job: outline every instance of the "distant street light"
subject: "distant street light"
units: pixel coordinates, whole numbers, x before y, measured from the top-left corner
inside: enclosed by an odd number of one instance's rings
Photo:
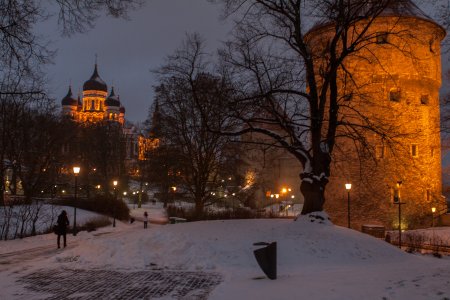
[[[352,227],[350,225],[350,191],[352,187],[352,184],[351,183],[347,183],[346,182],[345,187],[347,191],[348,196],[347,198],[348,206],[347,204],[348,208],[347,206],[348,214],[348,228]]]
[[[74,166],[73,169],[75,180],[74,199],[74,214],[73,235],[75,236],[77,235],[76,220],[76,214],[77,196],[77,189],[78,191],[77,183],[77,179],[78,175],[80,172],[80,167],[76,166]]]
[[[114,191],[114,196],[113,213],[113,227],[116,227],[116,209],[117,193],[117,189],[118,181],[116,180],[113,181]]]

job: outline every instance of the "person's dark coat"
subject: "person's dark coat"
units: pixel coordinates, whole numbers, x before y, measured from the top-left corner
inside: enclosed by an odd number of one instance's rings
[[[67,214],[64,210],[58,217],[57,221],[58,233],[61,234],[66,234],[68,225],[69,225],[69,221],[67,215]]]

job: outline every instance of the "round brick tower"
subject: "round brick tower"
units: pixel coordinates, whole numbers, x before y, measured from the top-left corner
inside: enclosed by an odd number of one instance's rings
[[[402,207],[401,228],[432,226],[432,207],[436,208],[435,216],[446,210],[446,200],[442,197],[439,94],[441,83],[441,65],[440,44],[446,33],[444,29],[427,16],[409,0],[399,0],[393,2],[379,15],[364,35],[368,38],[361,50],[347,57],[343,64],[348,72],[341,71],[339,79],[339,105],[341,121],[360,125],[373,124],[371,129],[360,128],[354,131],[342,126],[334,153],[334,162],[326,199],[325,208],[336,224],[347,225],[347,193],[344,183],[352,183],[350,194],[351,227],[359,230],[363,224],[380,224],[390,228],[398,228],[398,205],[394,203],[394,196],[400,194],[400,200],[405,203]],[[323,24],[313,28],[308,34],[309,43],[314,54],[319,54],[317,61],[319,68],[321,56],[335,30],[333,24]],[[368,142],[364,148],[354,141],[362,138]],[[355,33],[362,29],[365,23],[354,27]]]

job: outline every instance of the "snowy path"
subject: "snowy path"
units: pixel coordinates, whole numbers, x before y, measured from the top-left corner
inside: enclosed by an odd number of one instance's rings
[[[0,264],[4,270],[8,270],[10,268],[5,268],[2,266],[13,266],[18,263],[20,263],[31,260],[38,259],[43,259],[48,258],[56,254],[61,251],[57,249],[55,245],[45,245],[47,246],[42,246],[24,250],[0,254]],[[77,242],[76,245],[68,245],[67,249],[76,247],[75,246],[79,244]]]
[[[42,270],[27,275],[19,279],[20,283],[26,286],[27,292],[17,293],[15,299],[40,299],[44,294],[46,299],[152,299],[156,298],[171,299],[206,299],[213,288],[221,282],[221,276],[216,273],[197,272],[177,270],[122,271],[118,270],[74,270],[65,268],[61,269]]]
[[[4,294],[9,299],[87,299],[151,299],[155,298],[172,299],[207,299],[211,291],[222,282],[222,275],[216,272],[194,271],[161,267],[151,263],[143,270],[134,270],[133,268],[113,269],[109,266],[86,269],[72,268],[71,264],[76,263],[81,259],[79,255],[75,254],[78,247],[86,247],[85,243],[93,243],[105,240],[115,240],[139,231],[142,224],[123,225],[116,231],[111,228],[105,229],[101,232],[93,233],[90,238],[83,237],[75,240],[68,234],[68,247],[56,250],[56,236],[46,242],[53,243],[0,254],[0,265],[2,274],[9,274],[8,279],[16,287]],[[41,263],[54,260],[55,264]],[[158,230],[158,226],[154,226],[152,230]],[[142,232],[151,231],[142,229]]]
[[[41,260],[46,259],[61,253],[65,251],[73,249],[79,245],[79,240],[70,240],[72,236],[68,234],[67,237],[68,243],[66,248],[57,249],[56,244],[56,236],[51,242],[53,243],[45,245],[21,250],[12,251],[0,254],[0,266],[13,266],[16,264],[28,261],[35,260]],[[123,234],[123,232],[114,232],[108,231],[104,232],[94,233],[93,236],[101,236],[106,235],[111,236]],[[7,270],[10,268],[1,268]],[[62,244],[62,237],[61,242]]]

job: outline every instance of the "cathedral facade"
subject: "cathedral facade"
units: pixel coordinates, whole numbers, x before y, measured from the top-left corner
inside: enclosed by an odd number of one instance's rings
[[[83,90],[81,100],[79,94],[76,99],[73,95],[71,87],[69,87],[68,94],[61,100],[62,109],[62,113],[70,117],[79,122],[85,122],[114,121],[118,122],[123,125],[125,120],[125,108],[121,104],[119,96],[115,94],[114,87],[112,87],[109,96],[107,85],[101,78],[98,73],[98,68],[96,63],[91,77],[83,85]]]
[[[76,122],[82,124],[93,124],[103,122],[113,122],[107,124],[117,124],[120,126],[122,143],[124,151],[124,164],[127,173],[134,174],[137,169],[137,163],[140,145],[142,137],[133,125],[125,121],[125,108],[121,103],[120,98],[115,92],[112,86],[108,94],[108,87],[104,80],[100,77],[97,64],[95,64],[93,74],[88,80],[84,82],[82,94],[75,98],[72,92],[72,89],[69,85],[68,94],[61,100],[62,114],[69,117]],[[64,152],[71,152],[70,146],[65,148]]]

